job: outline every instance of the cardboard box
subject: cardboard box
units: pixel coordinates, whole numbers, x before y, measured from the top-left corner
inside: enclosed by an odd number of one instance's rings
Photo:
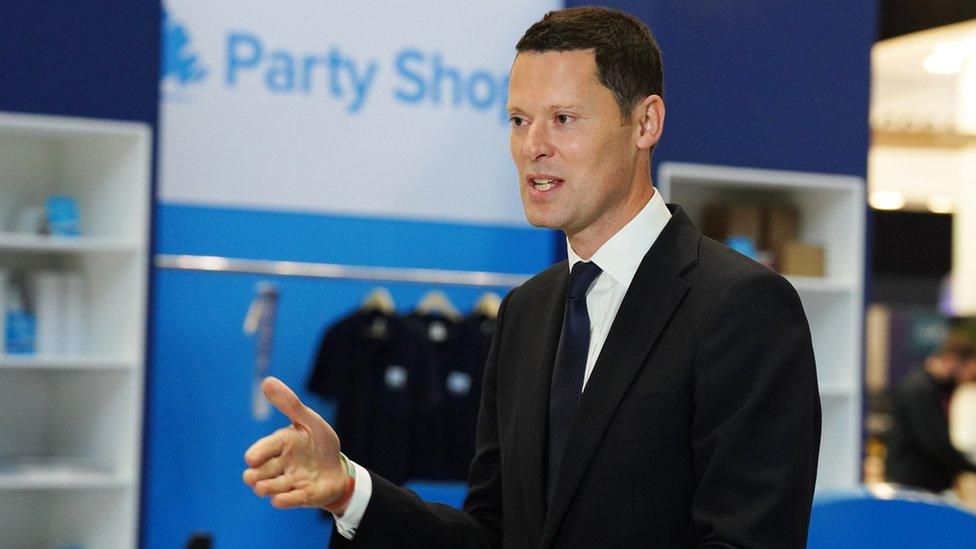
[[[823,246],[794,241],[790,241],[782,245],[777,252],[777,266],[780,273],[785,275],[804,276],[825,276],[825,251]]]
[[[760,244],[761,249],[772,250],[779,249],[789,242],[799,240],[800,214],[797,208],[787,205],[772,205],[764,209],[763,237]]]
[[[724,243],[728,237],[745,237],[751,239],[754,245],[758,246],[762,233],[762,209],[759,205],[745,204],[729,204],[727,205],[713,205],[706,208],[704,213],[705,217],[703,227],[704,232],[707,236]]]

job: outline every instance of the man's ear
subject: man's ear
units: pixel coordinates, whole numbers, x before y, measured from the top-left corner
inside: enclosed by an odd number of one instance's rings
[[[637,117],[638,122],[637,147],[641,149],[649,150],[659,141],[663,133],[663,128],[665,116],[665,108],[663,100],[659,95],[651,95],[644,98],[635,108],[634,116]]]

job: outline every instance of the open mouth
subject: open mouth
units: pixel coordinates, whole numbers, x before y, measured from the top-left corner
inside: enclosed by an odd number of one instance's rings
[[[529,176],[527,179],[528,185],[533,189],[539,192],[546,192],[556,187],[563,182],[563,180],[552,176],[544,175],[542,176]]]

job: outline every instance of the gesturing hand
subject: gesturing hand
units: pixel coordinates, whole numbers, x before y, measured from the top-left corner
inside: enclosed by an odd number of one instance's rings
[[[342,498],[348,481],[348,474],[339,456],[340,444],[335,431],[320,415],[302,403],[295,393],[281,381],[273,377],[267,377],[260,388],[268,401],[292,421],[292,425],[281,429],[257,441],[246,451],[244,458],[249,468],[243,472],[243,479],[258,496],[272,496],[271,503],[276,508],[312,507],[326,507]],[[329,508],[332,512],[341,515],[344,509]]]

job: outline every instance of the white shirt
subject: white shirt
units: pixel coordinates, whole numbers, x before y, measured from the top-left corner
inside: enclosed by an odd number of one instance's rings
[[[584,377],[584,388],[591,375],[617,312],[642,260],[672,217],[659,192],[655,191],[654,195],[635,217],[601,246],[589,259],[603,270],[589,288],[586,295],[591,335]],[[335,518],[338,532],[347,539],[353,539],[371,497],[372,485],[368,472],[358,464],[353,463],[356,469],[356,484],[349,504],[343,516]],[[570,270],[581,259],[572,248],[567,238],[568,266]]]
[[[951,444],[958,450],[963,453],[972,461],[976,462],[976,383],[968,382],[957,387],[950,401],[949,412],[949,427]]]
[[[587,293],[587,309],[590,321],[590,341],[583,383],[584,388],[589,379],[623,299],[641,262],[672,216],[659,192],[655,192],[652,198],[637,215],[598,249],[589,260],[601,268],[602,272],[591,285]],[[581,259],[572,248],[567,238],[568,265],[570,269]]]

